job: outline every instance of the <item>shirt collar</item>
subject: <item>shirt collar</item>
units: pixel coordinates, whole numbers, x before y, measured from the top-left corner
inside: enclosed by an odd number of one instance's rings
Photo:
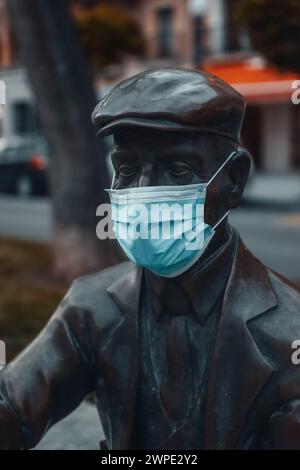
[[[214,254],[212,257],[207,260],[203,266],[197,262],[192,270],[185,274],[181,275],[176,282],[178,282],[188,297],[197,320],[202,324],[206,321],[225,288],[232,264],[234,249],[236,245],[236,233],[232,228],[230,238]],[[169,280],[165,278],[157,276],[148,270],[146,274],[150,282],[154,295],[152,299],[155,315],[158,320],[162,312],[160,300],[164,287]]]

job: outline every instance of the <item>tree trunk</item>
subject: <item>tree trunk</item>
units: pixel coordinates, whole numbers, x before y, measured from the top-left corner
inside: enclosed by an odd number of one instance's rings
[[[77,43],[77,39],[65,0],[9,0],[7,4],[13,30],[15,34],[21,59],[27,69],[40,112],[43,128],[51,150],[51,178],[54,226],[53,243],[55,269],[57,273],[71,279],[78,275],[111,265],[120,259],[120,253],[112,240],[99,241],[96,236],[96,207],[106,200],[104,188],[109,186],[105,159],[104,144],[96,139],[90,116],[96,102],[96,98],[81,50]]]

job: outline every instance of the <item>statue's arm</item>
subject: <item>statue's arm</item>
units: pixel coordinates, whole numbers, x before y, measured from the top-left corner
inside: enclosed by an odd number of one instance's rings
[[[299,399],[295,399],[288,402],[281,407],[271,415],[268,425],[268,438],[271,449],[278,449],[300,450],[300,397]]]
[[[94,389],[94,377],[92,367],[92,353],[88,344],[84,310],[71,306],[66,296],[48,323],[32,343],[14,360],[5,367],[0,373],[0,449],[26,449],[34,447],[49,428],[76,408],[87,394],[91,393]]]

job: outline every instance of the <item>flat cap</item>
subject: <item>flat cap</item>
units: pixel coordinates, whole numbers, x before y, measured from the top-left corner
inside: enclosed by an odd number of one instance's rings
[[[123,126],[136,126],[171,131],[190,131],[209,132],[227,137],[239,143],[241,128],[246,106],[244,98],[228,84],[216,76],[205,72],[178,68],[165,67],[146,71],[125,80],[116,85],[97,105],[92,114],[92,121],[95,127],[98,137],[109,135],[117,128]]]

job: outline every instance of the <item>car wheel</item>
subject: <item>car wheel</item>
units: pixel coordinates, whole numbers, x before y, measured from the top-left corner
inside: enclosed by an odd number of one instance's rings
[[[24,198],[31,196],[33,193],[33,185],[31,179],[28,175],[21,175],[23,176],[19,176],[16,182],[16,192],[17,196]]]

